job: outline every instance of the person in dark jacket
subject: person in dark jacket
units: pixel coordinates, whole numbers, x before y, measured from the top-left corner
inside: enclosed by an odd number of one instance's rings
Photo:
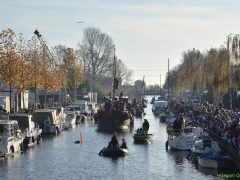
[[[120,147],[121,148],[125,148],[126,149],[127,148],[127,144],[124,138],[122,139],[122,143]]]
[[[117,138],[117,134],[116,131],[112,137],[110,142],[113,148],[115,148],[119,147],[118,139]]]
[[[146,118],[145,120],[144,118],[144,123],[142,124],[142,128],[143,128],[146,134],[148,134],[149,127],[149,123]]]

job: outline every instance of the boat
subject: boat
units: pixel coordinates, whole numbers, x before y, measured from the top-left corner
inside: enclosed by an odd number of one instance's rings
[[[154,115],[158,115],[162,112],[166,111],[168,108],[168,102],[166,101],[157,101],[155,100],[153,105],[152,108],[152,113],[153,111]]]
[[[75,106],[78,106],[80,110],[80,113],[87,117],[88,118],[90,118],[91,114],[91,112],[88,107],[87,101],[83,100],[77,100],[73,102],[74,107]]]
[[[72,125],[76,124],[77,118],[77,114],[73,111],[66,111],[66,116],[67,114],[66,119],[66,121],[71,125]]]
[[[153,96],[150,102],[150,104],[154,104],[155,100],[155,96],[154,98]]]
[[[226,167],[232,164],[233,163],[232,159],[228,156],[222,155],[207,147],[208,148],[205,148],[206,153],[202,153],[201,155],[197,156],[198,162],[199,165],[206,168],[212,168],[216,169]]]
[[[66,106],[64,110],[64,111],[67,115],[69,111],[71,113],[72,112],[76,114],[76,122],[74,123],[81,123],[82,117],[80,109],[80,108],[81,107],[72,105],[70,106]]]
[[[196,137],[200,140],[195,141],[191,148],[191,158],[192,160],[196,160],[196,157],[204,153],[205,152],[205,148],[207,147],[211,149],[217,153],[221,153],[221,150],[217,142],[213,140],[210,136],[206,135],[201,135],[198,137]]]
[[[124,156],[128,154],[128,148],[114,148],[104,147],[99,153],[100,156],[113,157],[115,157]]]
[[[14,120],[0,120],[0,155],[1,157],[19,152],[23,149],[23,139],[25,138],[18,126],[18,121]]]
[[[57,117],[56,109],[38,109],[40,110],[35,110],[33,113],[33,121],[39,124],[39,125],[42,130],[42,134],[53,134],[60,133],[62,129],[61,130],[61,126],[60,121],[58,115]]]
[[[126,108],[126,106],[128,102],[128,97],[124,96],[122,92],[120,93],[119,98],[116,97],[115,92],[119,87],[119,82],[116,77],[116,61],[115,56],[114,56],[112,68],[112,91],[109,92],[109,97],[107,98],[105,97],[104,103],[104,107],[98,110],[98,111],[95,117],[95,121],[97,122],[98,126],[98,130],[107,130],[116,129],[125,130],[130,129],[133,125],[134,120],[131,114]]]
[[[139,109],[138,108],[135,112],[135,116],[137,117],[141,117],[145,115],[144,111]]]
[[[136,134],[135,132],[133,135],[134,142],[148,142],[152,141],[152,139],[154,135],[152,134],[141,135],[141,136]]]
[[[33,121],[32,120],[32,115],[28,114],[18,113],[16,114],[10,114],[9,117],[10,120],[17,120],[19,128],[23,130],[22,132],[24,133],[23,146],[26,147],[32,146],[36,144],[39,144],[41,140],[41,136],[42,130],[39,126],[39,124]]]
[[[70,123],[66,121],[66,114],[63,107],[48,107],[44,109],[46,110],[50,109],[51,110],[56,110],[56,116],[59,121],[59,125],[61,130],[65,130],[68,129],[70,124],[68,124]]]
[[[185,127],[183,128],[178,130],[174,130],[170,133],[168,135],[168,144],[171,149],[182,150],[191,150],[192,145],[194,144],[194,140],[198,140],[198,137],[203,134],[203,131],[201,127]]]
[[[87,102],[88,107],[90,111],[91,117],[95,116],[93,115],[96,114],[99,108],[99,107],[98,103],[94,102]]]
[[[159,116],[160,123],[161,122],[166,122],[167,120],[168,118],[168,120],[175,115],[173,113],[169,111],[164,111],[166,112],[162,112]]]

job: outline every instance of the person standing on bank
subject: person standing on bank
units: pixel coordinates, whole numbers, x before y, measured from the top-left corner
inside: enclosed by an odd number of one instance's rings
[[[147,136],[149,128],[149,123],[146,118],[145,120],[144,118],[144,121],[142,125],[142,127],[144,130]]]

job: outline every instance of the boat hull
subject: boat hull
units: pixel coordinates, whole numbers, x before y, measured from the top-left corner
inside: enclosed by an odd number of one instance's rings
[[[208,159],[198,159],[198,164],[203,167],[208,168],[212,168],[216,169],[226,167],[228,163],[227,163],[224,161],[220,161]]]
[[[7,142],[10,140],[8,139],[3,138],[2,142],[1,140],[0,149],[0,155],[1,157],[4,156],[10,155],[21,151],[23,146],[22,145],[23,139],[20,139],[14,140],[10,142]]]
[[[24,147],[28,147],[33,146],[40,143],[41,139],[41,138],[40,134],[38,137],[25,137],[23,141],[23,145]]]
[[[98,129],[101,130],[118,129],[122,129],[122,130],[126,129],[130,129],[131,121],[130,119],[126,119],[114,118],[111,117],[107,118],[102,118],[98,119]]]
[[[112,157],[116,156],[114,157],[124,156],[128,154],[128,149],[118,148],[104,148],[100,151],[99,155],[105,156],[108,157]]]
[[[133,136],[134,141],[137,142],[150,142],[152,140],[153,136],[153,134],[143,135],[145,136],[139,136],[135,134]]]

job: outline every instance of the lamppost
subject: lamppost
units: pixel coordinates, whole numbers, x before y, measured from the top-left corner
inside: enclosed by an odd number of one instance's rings
[[[208,90],[206,89],[203,91],[205,95],[205,102],[206,100],[206,95],[208,92]]]
[[[186,95],[188,99],[188,94],[189,90],[186,90]]]

